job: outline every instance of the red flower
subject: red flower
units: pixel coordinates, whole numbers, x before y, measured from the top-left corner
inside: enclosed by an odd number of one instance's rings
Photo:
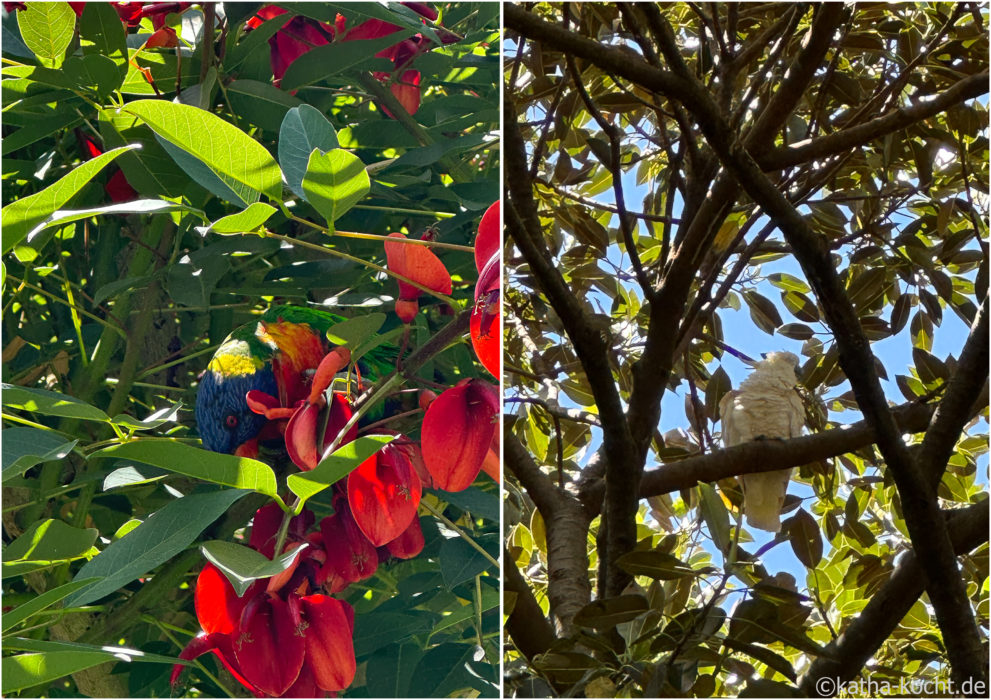
[[[253,582],[244,595],[239,598],[227,578],[212,564],[207,564],[198,578],[195,594],[196,614],[204,633],[191,641],[179,656],[184,659],[193,659],[207,652],[214,652],[240,683],[256,695],[317,697],[346,688],[354,679],[353,611],[347,603],[319,594],[306,594],[325,556],[321,548],[311,546],[295,560],[294,565],[278,576]],[[271,503],[256,513],[250,539],[251,546],[271,558],[274,548],[274,539],[282,520],[280,508]],[[305,511],[290,521],[288,541],[284,551],[302,546],[305,531],[313,521],[313,514]],[[175,666],[172,675],[172,684],[178,679],[183,666]]]
[[[477,269],[480,273],[492,259],[499,256],[500,250],[500,201],[495,201],[484,213],[479,224],[474,247],[474,255]]]
[[[407,528],[396,538],[386,544],[386,548],[391,555],[397,558],[404,559],[410,559],[420,554],[424,546],[424,538],[419,518],[414,517]]]
[[[421,497],[422,485],[406,453],[398,447],[389,444],[364,462],[348,476],[347,485],[348,503],[356,523],[362,532],[374,546],[381,546],[399,537],[416,518],[417,508]]]
[[[163,27],[154,32],[145,43],[145,48],[166,47],[174,47],[178,46],[178,38],[175,30],[170,27]]]
[[[305,638],[287,603],[275,596],[264,593],[255,597],[246,605],[237,629],[232,635],[235,658],[243,674],[251,684],[268,695],[275,697],[280,696],[294,684],[301,670],[306,649]]]
[[[450,275],[441,261],[427,246],[397,242],[407,239],[402,233],[391,233],[388,237],[398,240],[384,242],[388,268],[395,272],[423,286],[440,293],[449,295],[452,291],[452,284]],[[399,281],[399,298],[396,302],[396,313],[406,323],[411,322],[418,310],[417,300],[421,293],[420,289],[404,281]]]
[[[317,583],[323,584],[331,593],[339,592],[352,583],[369,578],[376,572],[378,560],[375,548],[360,530],[343,496],[336,496],[334,500],[335,513],[323,519],[320,524],[321,543],[326,554],[326,562],[317,577]]]
[[[347,41],[375,39],[400,31],[401,27],[379,19],[371,19],[347,29],[345,17],[338,15],[334,25],[300,16],[294,17],[269,39],[272,69],[276,84],[280,82],[289,66],[298,58],[313,48],[325,45],[333,41]],[[419,34],[377,53],[377,57],[386,58],[392,61],[396,71],[403,71],[397,80],[390,84],[390,90],[406,111],[413,115],[420,105],[420,73],[415,70],[404,70],[416,55],[429,49],[429,42]],[[286,13],[283,8],[273,5],[263,6],[248,22],[249,27],[256,28],[265,20]],[[432,22],[437,18],[437,12],[423,3],[403,3]],[[441,35],[443,43],[456,41],[461,37],[444,31]],[[382,82],[390,81],[390,73],[377,71],[373,75]],[[384,114],[393,117],[389,110],[383,107]]]
[[[482,380],[472,379],[462,381],[444,392],[430,404],[423,419],[421,431],[422,453],[426,467],[438,488],[450,491],[461,491],[468,487],[478,475],[489,452],[496,426],[499,404],[496,389]]]
[[[501,377],[501,364],[502,348],[500,332],[501,302],[500,287],[501,273],[500,237],[500,205],[498,201],[487,209],[481,220],[475,244],[475,262],[480,274],[475,289],[475,304],[470,321],[470,335],[476,355],[489,372],[496,378]]]
[[[300,617],[307,626],[303,628],[305,643],[305,664],[312,673],[317,686],[326,691],[339,691],[348,687],[354,679],[356,667],[353,645],[354,610],[348,603],[324,595],[317,594],[299,598],[302,613]]]
[[[318,464],[323,450],[333,443],[353,415],[350,401],[343,393],[333,392],[329,409],[325,411],[327,400],[324,393],[335,377],[350,361],[350,351],[343,347],[334,348],[316,363],[317,352],[322,353],[322,343],[315,334],[301,329],[301,324],[279,323],[265,325],[265,337],[274,338],[279,348],[285,352],[273,362],[280,399],[257,390],[249,391],[246,397],[249,409],[273,421],[288,420],[284,434],[287,451],[293,462],[303,470],[313,470]],[[356,424],[339,440],[338,445],[352,441],[357,435]],[[257,451],[257,440],[245,450],[238,449],[237,454],[245,456]],[[310,380],[307,374],[315,365],[317,369]],[[323,435],[323,442],[318,444],[321,431]]]

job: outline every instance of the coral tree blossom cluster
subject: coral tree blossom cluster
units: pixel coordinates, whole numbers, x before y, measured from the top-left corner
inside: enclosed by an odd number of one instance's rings
[[[179,656],[188,660],[213,652],[236,679],[258,697],[323,697],[346,689],[354,679],[356,666],[353,644],[355,613],[348,603],[335,597],[351,584],[370,578],[384,560],[415,558],[425,546],[417,510],[425,487],[457,492],[470,486],[482,470],[498,480],[497,417],[500,408],[496,387],[481,379],[464,379],[437,396],[428,391],[421,392],[421,408],[425,409],[418,443],[405,436],[396,437],[332,486],[333,514],[318,521],[306,507],[291,520],[277,503],[268,504],[255,513],[248,545],[268,559],[292,560],[280,574],[252,582],[240,596],[224,573],[214,564],[206,564],[196,582],[195,611],[202,630]],[[238,456],[257,457],[259,442],[282,437],[289,458],[301,471],[315,470],[324,455],[359,438],[350,392],[334,390],[335,378],[352,364],[351,352],[342,346],[326,350],[323,340],[305,325],[279,320],[265,324],[265,332],[284,352],[274,364],[275,395],[254,388],[245,394],[249,409],[267,421],[258,437],[237,448]],[[499,371],[487,342],[498,343],[498,204],[484,215],[475,248],[480,277],[476,287],[472,337],[480,359],[492,371]],[[386,243],[389,267],[418,285],[449,295],[453,284],[443,264],[427,246],[391,240]],[[402,282],[396,311],[407,324],[417,313],[421,288]],[[175,666],[171,681],[178,682],[183,666]]]
[[[499,481],[498,434],[495,418],[500,408],[496,387],[480,379],[465,379],[445,391],[427,406],[421,430],[423,462],[434,486],[451,491],[459,491],[468,487],[482,470]],[[499,206],[496,201],[484,214],[480,223],[474,249],[476,266],[480,273],[475,290],[475,301],[470,320],[471,338],[477,357],[493,376],[500,377],[501,339],[499,323],[501,302],[500,297],[501,264]],[[428,246],[404,243],[405,235],[392,232],[385,244],[388,265],[390,269],[422,287],[441,294],[451,294],[451,278],[443,264]],[[418,300],[421,288],[400,280],[398,298],[395,304],[396,313],[405,323],[410,323],[419,311]],[[434,234],[428,230],[423,239],[429,239]]]

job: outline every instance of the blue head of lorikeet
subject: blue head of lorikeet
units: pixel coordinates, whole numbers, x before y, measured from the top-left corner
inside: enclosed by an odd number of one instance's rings
[[[346,319],[337,315],[316,309],[281,305],[268,310],[255,321],[235,329],[214,354],[200,382],[196,401],[195,416],[204,447],[215,452],[235,453],[241,446],[259,436],[267,421],[264,416],[255,413],[247,406],[246,393],[256,390],[279,398],[283,406],[291,406],[307,394],[312,373],[331,346],[326,339],[327,330]],[[376,347],[367,357],[369,364],[363,363],[369,376],[374,378],[378,370],[387,368],[394,351]]]
[[[215,452],[234,453],[238,447],[255,437],[263,428],[267,418],[251,411],[246,400],[246,394],[252,390],[259,390],[269,394],[277,394],[277,385],[270,360],[253,355],[248,341],[231,337],[220,347],[210,363],[200,382],[195,409],[195,416],[204,447]]]

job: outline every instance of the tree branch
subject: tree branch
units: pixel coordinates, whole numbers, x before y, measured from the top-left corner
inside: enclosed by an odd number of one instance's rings
[[[938,485],[964,425],[970,420],[971,409],[988,376],[989,342],[987,313],[988,299],[986,295],[971,326],[971,332],[966,342],[958,362],[957,370],[949,381],[944,395],[923,440],[917,459],[921,470],[934,488]]]
[[[765,171],[778,170],[843,153],[945,111],[952,106],[988,93],[989,72],[985,70],[980,73],[962,79],[946,90],[929,99],[907,107],[899,108],[873,120],[810,140],[801,142],[785,147],[778,147],[756,158],[760,166]]]
[[[809,697],[831,696],[836,694],[837,684],[847,682],[858,676],[867,662],[893,632],[926,588],[927,581],[924,569],[919,563],[918,556],[912,551],[904,557],[890,577],[871,598],[869,603],[844,630],[839,637],[827,646],[828,654],[817,657],[799,681],[799,688],[803,695]],[[988,540],[989,514],[989,501],[985,500],[962,509],[946,511],[947,524],[955,555],[963,555]],[[963,689],[958,686],[955,693],[962,693]],[[827,679],[829,683],[823,684],[821,679]]]
[[[521,484],[545,519],[552,517],[562,506],[563,500],[570,497],[557,488],[552,479],[542,472],[529,453],[507,425],[504,429],[503,444],[503,457],[505,466]]]
[[[876,434],[868,421],[861,421],[850,425],[786,440],[755,440],[719,450],[709,454],[694,456],[663,464],[657,469],[645,471],[641,480],[639,498],[646,498],[689,488],[701,482],[715,482],[721,479],[740,475],[785,469],[851,452],[875,442]],[[933,416],[934,406],[910,402],[893,410],[899,429],[909,434],[924,431]],[[602,481],[590,480],[581,483],[579,497],[592,518],[600,510],[604,489]]]
[[[629,514],[635,514],[637,507],[636,487],[644,459],[638,460],[609,360],[607,340],[571,291],[552,261],[543,241],[536,204],[533,199],[532,184],[527,173],[524,142],[518,128],[515,106],[507,96],[504,102],[504,127],[506,131],[504,161],[509,196],[506,211],[507,230],[528,263],[541,288],[558,314],[586,374],[603,425],[603,445],[607,458],[607,480],[605,518],[616,520],[617,525],[609,529],[610,561],[632,549],[636,542],[636,522]],[[625,586],[629,576],[615,567],[610,567],[610,585],[616,586],[618,594]]]

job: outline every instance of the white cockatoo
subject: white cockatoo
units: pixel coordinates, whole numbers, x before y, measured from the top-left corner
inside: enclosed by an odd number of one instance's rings
[[[798,357],[790,352],[772,352],[755,365],[753,372],[734,390],[728,391],[720,401],[720,416],[722,423],[722,439],[725,446],[731,446],[757,439],[785,439],[801,435],[805,420],[804,404],[796,389]],[[743,511],[750,526],[771,532],[780,531],[780,515],[792,469],[742,475],[744,499]]]

